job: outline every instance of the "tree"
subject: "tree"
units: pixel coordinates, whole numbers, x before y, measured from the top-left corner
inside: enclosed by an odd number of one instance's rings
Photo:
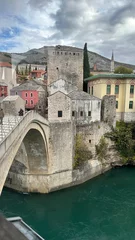
[[[120,66],[116,68],[114,73],[123,74],[129,74],[133,73],[133,70],[129,68],[122,66]]]
[[[29,66],[29,75],[31,72],[31,63]]]
[[[87,43],[85,43],[84,47],[84,51],[83,66],[83,79],[88,78],[90,75],[90,68],[88,56],[87,45]],[[87,91],[87,83],[83,81],[83,89],[86,93]]]
[[[16,73],[19,74],[18,65],[16,67]]]
[[[74,163],[74,169],[80,167],[81,165],[82,167],[84,163],[92,158],[92,154],[90,150],[89,150],[87,146],[84,142],[83,137],[81,134],[77,134],[75,138],[75,148]]]
[[[25,75],[27,75],[28,71],[27,65],[26,64]]]

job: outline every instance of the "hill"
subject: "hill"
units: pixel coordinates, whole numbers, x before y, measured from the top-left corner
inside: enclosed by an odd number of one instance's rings
[[[32,49],[26,52],[22,53],[14,53],[12,54],[4,52],[0,52],[0,61],[8,62],[17,63],[36,64],[43,64],[43,65],[47,63],[47,52],[48,48],[51,48],[48,46],[44,46],[44,47],[37,49]],[[89,51],[88,54],[89,56],[90,66],[92,69],[95,63],[96,63],[98,72],[99,71],[110,71],[110,59],[109,59],[98,54],[94,52]],[[135,69],[135,65],[128,64],[115,61],[115,68],[119,66],[124,66],[130,68]],[[72,49],[74,47],[68,47]],[[12,55],[12,59],[11,61],[11,57]],[[76,49],[75,46],[74,49]]]

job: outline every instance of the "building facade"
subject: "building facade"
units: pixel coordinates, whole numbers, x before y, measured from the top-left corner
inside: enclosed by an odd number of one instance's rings
[[[91,96],[87,93],[82,91],[77,90],[79,89],[74,89],[74,84],[72,87],[70,82],[67,82],[62,80],[58,80],[51,84],[51,89],[52,93],[48,98],[48,120],[51,121],[55,120],[58,121],[63,121],[67,120],[68,121],[72,121],[76,124],[90,124],[91,122],[100,121],[101,119],[101,99],[97,98],[98,97]]]
[[[78,88],[72,84],[73,83],[67,81],[63,79],[59,79],[55,81],[48,86],[48,94],[51,95],[58,91],[60,91],[66,94],[67,94],[71,92],[74,90],[78,90]]]
[[[98,97],[91,96],[88,94],[82,91],[80,91],[76,90],[78,91],[73,91],[67,95],[71,98],[72,104],[72,120],[74,120],[77,125],[82,124],[90,124],[91,122],[100,121],[101,113],[101,99],[97,98]]]
[[[8,94],[8,87],[6,83],[2,82],[0,82],[0,97],[6,97]]]
[[[135,121],[135,74],[99,74],[86,79],[85,80],[87,83],[87,92],[90,94],[102,99],[105,95],[115,95],[116,97],[116,120],[122,120],[126,122]]]
[[[10,91],[11,95],[18,95],[23,99],[25,100],[25,106],[26,110],[30,110],[35,109],[40,113],[43,115],[44,115],[46,104],[46,92],[42,85],[37,84],[35,81],[27,81],[27,82],[20,85],[14,88]]]
[[[6,115],[11,115],[18,116],[19,114],[20,109],[24,110],[22,111],[25,112],[25,102],[21,97],[16,95],[17,96],[7,96],[7,97],[3,99],[2,104],[5,116]]]
[[[16,70],[15,66],[10,64],[11,63],[5,62],[0,62],[0,82],[6,83],[8,87],[7,89],[8,91],[8,95],[10,95],[10,90],[17,85],[16,80]]]
[[[43,70],[33,70],[32,72],[31,70],[30,77],[31,78],[40,78],[44,79],[44,76],[46,72]]]
[[[83,50],[78,48],[70,48],[66,46],[62,46],[58,45],[59,46],[53,47],[48,49],[48,61],[47,69],[48,81],[48,85],[61,78],[70,82],[74,85],[78,87],[79,90],[83,90]]]

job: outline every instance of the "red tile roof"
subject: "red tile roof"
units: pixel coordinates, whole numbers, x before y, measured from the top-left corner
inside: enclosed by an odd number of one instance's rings
[[[42,70],[35,70],[31,71],[31,73],[46,73],[46,71]]]
[[[11,69],[12,65],[10,63],[6,62],[0,62],[0,67],[10,67]]]

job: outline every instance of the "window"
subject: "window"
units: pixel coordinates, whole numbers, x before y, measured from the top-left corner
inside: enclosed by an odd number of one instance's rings
[[[90,95],[90,88],[89,86],[88,92]]]
[[[118,109],[118,101],[116,101],[116,109]]]
[[[111,92],[111,85],[107,85],[107,87],[106,94],[110,94]]]
[[[72,111],[72,115],[74,118],[75,114],[75,111]]]
[[[25,94],[26,98],[28,94],[26,92]]]
[[[38,109],[41,109],[41,106],[39,104]]]
[[[119,85],[115,85],[115,94],[119,94]]]
[[[93,85],[92,87],[92,96],[93,94]]]
[[[91,143],[91,140],[89,140],[89,143]]]
[[[75,55],[75,53],[72,54]]]
[[[26,105],[28,103],[26,99]]]
[[[16,94],[17,96],[17,91]]]
[[[65,55],[67,55],[67,52],[65,52]]]
[[[57,52],[57,55],[59,55],[59,52]]]
[[[62,117],[62,111],[58,111],[58,117]]]
[[[80,116],[83,116],[83,111],[81,111],[80,114]]]
[[[134,85],[130,85],[130,94],[134,94]]]
[[[33,97],[33,93],[31,93],[31,97]]]
[[[91,116],[91,111],[88,111],[88,116]]]
[[[31,100],[31,104],[33,105],[33,100]]]
[[[61,52],[61,56],[63,53],[64,52]]]
[[[129,109],[133,109],[133,101],[129,101]]]

